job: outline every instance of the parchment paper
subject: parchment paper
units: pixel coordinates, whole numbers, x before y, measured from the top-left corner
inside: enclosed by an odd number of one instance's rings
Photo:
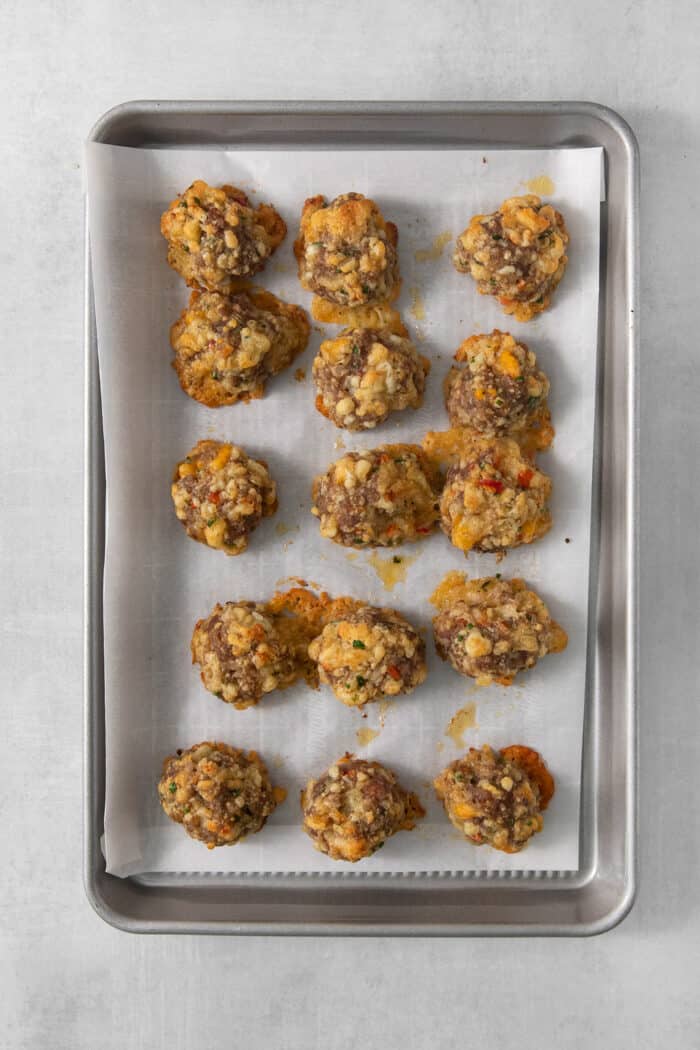
[[[586,646],[602,153],[597,148],[544,151],[149,151],[90,144],[87,154],[89,210],[107,472],[107,540],[104,588],[106,742],[107,773],[104,846],[108,871],[119,876],[150,871],[413,871],[492,869],[572,870],[578,866],[579,803]],[[403,291],[399,306],[422,352],[433,360],[424,407],[398,414],[373,432],[357,436],[339,431],[314,410],[310,366],[322,335],[316,331],[304,356],[270,384],[264,400],[211,411],[184,396],[171,365],[168,330],[189,296],[183,281],[168,267],[158,219],[170,200],[197,177],[216,185],[229,181],[276,205],[290,226],[287,239],[259,280],[288,301],[309,305],[310,297],[299,287],[291,250],[301,206],[307,195],[359,191],[373,197],[398,228]],[[461,339],[497,326],[527,341],[550,377],[555,443],[538,461],[553,478],[553,529],[543,540],[509,553],[499,566],[491,555],[462,556],[441,533],[397,552],[413,560],[404,581],[388,594],[365,552],[354,555],[322,538],[309,511],[311,479],[347,449],[421,438],[426,430],[447,427],[440,384]],[[205,691],[188,655],[192,627],[218,600],[265,599],[290,576],[303,576],[330,591],[393,606],[426,631],[430,675],[423,687],[384,710],[372,704],[363,715],[337,702],[326,687],[315,693],[302,684],[241,713]],[[542,596],[571,637],[566,653],[548,657],[511,687],[476,688],[436,657],[432,640],[430,594],[445,572],[457,568],[473,574],[522,575]],[[459,234],[473,213],[489,211],[536,179],[564,215],[571,235],[569,268],[549,310],[528,325],[506,317],[495,302],[477,294],[472,280],[451,267],[452,241],[436,261],[415,259],[441,233]],[[509,855],[464,843],[448,822],[429,785],[436,773],[465,749],[486,742],[498,747],[520,742],[540,749],[556,778],[557,792],[545,818],[545,828],[521,854]],[[263,830],[238,846],[207,851],[161,813],[155,787],[163,757],[207,738],[261,751],[274,781],[290,793]],[[298,790],[347,749],[382,760],[419,794],[429,813],[414,832],[395,835],[381,852],[353,867],[332,862],[315,850],[301,829]],[[235,441],[267,461],[279,487],[280,509],[256,531],[246,554],[233,559],[190,540],[175,517],[169,493],[173,465],[204,436]],[[460,747],[444,732],[454,712],[473,703],[475,724]],[[380,733],[368,746],[360,746],[355,732],[371,727]],[[306,382],[293,378],[296,366],[307,369]]]

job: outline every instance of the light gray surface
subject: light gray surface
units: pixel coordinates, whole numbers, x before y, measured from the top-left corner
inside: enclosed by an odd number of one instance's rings
[[[5,406],[0,422],[6,468],[0,557],[6,722],[11,743],[3,758],[4,891],[1,898],[0,1047],[64,1050],[246,1044],[247,1048],[346,1047],[353,1042],[409,1050],[477,1043],[484,1048],[516,1042],[505,1033],[521,1032],[521,1044],[550,1048],[697,1046],[700,1039],[697,990],[700,965],[697,817],[678,814],[678,802],[694,801],[692,765],[698,750],[698,574],[691,545],[700,521],[696,459],[700,383],[694,358],[697,287],[695,199],[700,172],[700,132],[695,104],[700,87],[695,41],[700,17],[696,4],[535,3],[518,11],[512,3],[363,3],[345,7],[337,3],[163,4],[108,3],[3,5],[1,13],[5,232],[1,250],[6,324],[0,371]],[[81,441],[81,141],[96,115],[127,97],[291,97],[307,98],[592,98],[619,109],[640,137],[643,176],[642,556],[642,823],[641,888],[636,908],[620,929],[593,941],[292,941],[130,938],[106,928],[89,910],[80,885]]]

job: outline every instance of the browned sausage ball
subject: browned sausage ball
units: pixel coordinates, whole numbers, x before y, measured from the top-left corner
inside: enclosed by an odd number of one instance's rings
[[[547,505],[551,490],[551,480],[524,457],[517,443],[511,439],[472,437],[463,450],[458,461],[449,468],[440,503],[442,528],[453,544],[466,553],[470,550],[498,553],[525,543],[529,543],[545,534],[551,528],[551,516]]]
[[[537,368],[536,356],[524,343],[518,342],[509,334],[495,330],[489,335],[476,335],[464,340],[454,357],[464,368],[452,367],[445,382],[445,404],[452,426],[472,427],[486,436],[516,435],[534,423],[546,402],[550,384],[545,374]]]
[[[202,682],[210,692],[240,710],[257,704],[264,695],[276,689],[283,689],[295,681],[299,673],[293,652],[280,636],[274,619],[264,606],[250,602],[228,602],[223,605],[217,604],[209,616],[196,623],[191,642],[192,662],[200,665]]]
[[[316,780],[310,780],[301,794],[304,829],[313,841],[315,848],[335,860],[355,862],[373,854],[397,831],[411,829],[425,813],[416,796],[400,786],[395,774],[375,761],[361,760],[347,753]]]
[[[299,268],[299,278],[303,287],[332,302],[344,306],[355,306],[382,302],[393,298],[398,291],[398,260],[396,248],[398,233],[394,224],[385,221],[375,202],[355,192],[338,196],[329,204],[323,195],[307,199],[303,207],[299,236],[294,246]]]
[[[240,448],[234,445],[213,440],[201,440],[176,467],[171,492],[177,516],[191,538],[230,555],[239,555],[247,548],[250,535],[263,518],[273,514],[277,507],[276,488],[264,462],[252,459]]]
[[[436,648],[441,657],[448,660],[458,673],[475,679],[479,685],[497,684],[510,685],[517,673],[533,667],[545,654],[560,652],[567,646],[567,634],[550,616],[545,603],[519,579],[501,579],[497,577],[466,579],[461,573],[448,573],[431,599],[440,610],[433,620]]]
[[[246,752],[222,743],[206,741],[164,759],[162,775],[158,783],[158,794],[163,808],[168,817],[183,826],[188,835],[210,848],[237,843],[250,834],[260,831],[269,816],[286,795],[285,790],[272,787],[266,767],[255,751]]]
[[[300,307],[283,302],[263,289],[249,289],[237,293],[227,294],[193,291],[187,308],[170,330],[170,341],[175,354],[174,366],[184,392],[199,402],[210,407],[229,405],[263,396],[266,381],[286,368],[307,346],[310,328],[306,314]]]
[[[356,547],[389,547],[423,538],[432,532],[439,516],[438,496],[440,480],[439,474],[418,445],[397,444],[384,446],[365,452],[350,452],[331,465],[325,473],[314,480],[312,513],[319,517],[321,535],[341,545]]]
[[[267,259],[286,236],[286,224],[272,206],[263,203],[254,209],[245,192],[231,185],[213,187],[198,179],[171,203],[161,218],[161,232],[168,242],[168,262],[191,286],[205,288],[211,291],[227,291],[236,285],[238,278],[252,276],[263,268]]]
[[[563,275],[568,261],[566,253],[569,236],[561,214],[534,194],[505,200],[497,212],[487,215],[476,215],[458,239],[453,260],[457,270],[471,274],[477,284],[479,292],[497,297],[505,312],[522,321],[529,320],[548,306],[553,292]]]
[[[318,395],[316,399],[316,408],[339,427],[351,430],[369,429],[384,421],[391,412],[421,406],[429,362],[419,354],[409,339],[388,329],[346,328],[337,338],[323,342],[313,364],[313,376]]]
[[[508,853],[519,852],[533,835],[543,829],[542,814],[554,792],[554,782],[539,754],[528,748],[517,746],[498,751],[485,744],[481,749],[470,748],[467,754],[449,765],[434,781],[437,797],[441,799],[450,821],[467,839],[477,845],[486,844]]]
[[[309,656],[318,663],[320,681],[331,686],[336,697],[346,705],[360,707],[388,696],[411,692],[426,679],[425,644],[412,626],[400,614],[393,610],[366,605],[328,623],[309,647]]]

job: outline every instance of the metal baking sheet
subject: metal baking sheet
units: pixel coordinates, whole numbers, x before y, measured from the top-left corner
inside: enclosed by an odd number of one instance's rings
[[[88,256],[86,293],[86,887],[92,903],[105,920],[132,931],[484,934],[593,933],[609,927],[626,914],[634,895],[635,827],[635,602],[636,246],[638,161],[633,135],[616,114],[589,104],[332,104],[130,103],[108,113],[92,131],[90,140],[128,146],[153,147],[342,148],[463,148],[603,146],[606,157],[607,203],[602,214],[599,392],[590,590],[587,715],[584,746],[580,865],[578,872],[482,872],[459,874],[396,875],[382,873],[267,876],[163,875],[116,879],[106,874],[100,848],[104,792],[104,756],[101,600],[104,526],[104,471],[95,336]]]

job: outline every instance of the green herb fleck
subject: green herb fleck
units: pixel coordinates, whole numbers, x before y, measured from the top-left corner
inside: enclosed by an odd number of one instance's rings
[[[459,633],[456,640],[463,641],[465,637],[464,633]]]
[[[544,301],[544,296],[540,296],[539,298],[535,300],[535,303],[538,304],[542,304]]]
[[[492,233],[492,239],[496,241],[499,241],[503,239],[502,235],[496,233]]]
[[[474,629],[474,624],[472,623],[468,623],[467,626],[468,629]]]
[[[202,204],[200,198],[196,196],[193,196],[193,199],[196,204],[200,207],[202,207]]]
[[[191,808],[190,806],[186,806],[183,811],[185,815],[186,814],[189,814],[191,810]]]
[[[495,573],[496,579],[501,579],[501,573]]]
[[[366,679],[362,676],[357,674],[356,679],[356,684],[358,688],[362,688],[366,683]]]
[[[399,556],[394,556],[392,560],[394,564],[399,564],[402,562],[402,558]]]
[[[531,407],[539,401],[538,397],[534,396],[530,396],[528,397],[528,401],[527,403],[528,407]]]
[[[362,650],[366,649],[365,643],[358,639],[354,639],[352,643],[353,648],[358,649],[362,649]]]
[[[500,407],[502,407],[504,403],[503,399],[500,397],[495,397],[494,402],[495,406]]]
[[[207,521],[207,527],[211,527],[217,520],[218,522],[218,516],[215,516]]]
[[[184,252],[188,254],[190,253],[190,251],[188,245],[185,243],[183,243],[182,247]]]
[[[360,353],[360,349],[357,345],[353,345],[352,348],[352,354],[355,355],[359,355]]]
[[[215,380],[219,380],[222,378],[222,374],[216,369],[214,369],[211,373],[211,378]]]
[[[369,286],[365,284],[362,284],[361,287],[363,294],[367,295],[371,294],[371,290]]]
[[[174,781],[169,784],[169,790],[171,794],[172,794],[176,793],[177,789],[177,785]]]
[[[463,782],[465,778],[463,773],[460,771],[458,771],[454,773],[454,780],[457,782]]]

